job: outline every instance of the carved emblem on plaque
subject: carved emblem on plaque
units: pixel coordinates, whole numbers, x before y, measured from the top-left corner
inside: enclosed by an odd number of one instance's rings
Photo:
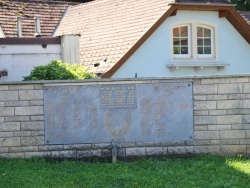
[[[115,110],[108,110],[106,113],[105,119],[104,122],[105,127],[110,131],[112,135],[117,137],[120,136],[124,136],[126,135],[128,131],[131,126],[131,113],[129,109],[128,111],[123,114],[119,115],[120,113]],[[116,119],[116,121],[113,120]],[[117,123],[114,123],[115,122]]]

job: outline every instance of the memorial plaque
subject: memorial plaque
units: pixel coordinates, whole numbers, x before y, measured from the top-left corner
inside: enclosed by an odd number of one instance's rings
[[[116,108],[136,108],[135,88],[135,85],[131,84],[129,85],[105,85],[101,86],[100,97],[101,95],[101,107],[105,109],[105,108],[109,109]]]
[[[45,144],[65,144],[88,143],[96,143],[111,142],[112,138],[120,142],[149,142],[193,140],[193,114],[192,85],[191,81],[182,83],[171,83],[117,84],[81,86],[63,86],[51,87],[49,86],[44,88],[44,104],[45,126]]]

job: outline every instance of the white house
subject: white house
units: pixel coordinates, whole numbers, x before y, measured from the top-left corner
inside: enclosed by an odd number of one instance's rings
[[[127,1],[121,0],[95,0],[95,1],[75,6],[69,8],[62,20],[54,36],[60,36],[66,34],[80,34],[80,62],[90,70],[101,75],[106,78],[157,77],[189,76],[190,75],[215,75],[242,74],[250,72],[250,28],[249,21],[245,15],[247,12],[240,14],[228,0],[211,0],[195,1],[179,0],[173,1],[159,0],[153,1],[139,0],[135,1],[131,0]]]
[[[0,38],[0,72],[5,73],[0,75],[0,81],[22,81],[24,76],[28,76],[33,68],[37,66],[46,65],[53,60],[57,60],[62,58],[61,38]]]
[[[56,38],[52,37],[53,33],[63,14],[69,5],[75,5],[80,3],[60,1],[41,0],[37,1],[18,0],[5,0],[0,2],[0,77],[0,81],[22,81],[24,76],[28,76],[33,68],[36,66],[45,65],[54,60],[62,59],[68,62],[77,63],[79,58],[78,47],[78,36],[64,36],[60,38]]]

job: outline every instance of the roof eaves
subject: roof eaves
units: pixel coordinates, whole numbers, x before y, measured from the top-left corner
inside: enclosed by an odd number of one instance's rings
[[[190,5],[194,6],[192,5],[203,6],[223,6],[234,7],[237,5],[235,4],[220,3],[208,3],[210,2],[204,3],[182,3],[174,2],[176,3],[171,3],[169,4],[170,6],[175,5]]]
[[[232,16],[227,17],[228,20],[245,39],[250,45],[250,26],[247,21],[247,20],[244,19],[235,8],[231,8],[230,11],[230,12]],[[235,22],[232,18],[236,19],[239,22]],[[239,29],[240,26],[243,29]]]

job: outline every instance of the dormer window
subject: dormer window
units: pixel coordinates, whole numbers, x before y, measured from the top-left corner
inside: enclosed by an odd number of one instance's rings
[[[207,60],[215,60],[216,58],[215,45],[215,27],[213,27],[209,25],[203,24],[199,24],[195,22],[191,23],[183,24],[173,26],[172,29],[172,56],[173,60],[179,60],[183,61],[187,60],[198,61],[206,59]]]

